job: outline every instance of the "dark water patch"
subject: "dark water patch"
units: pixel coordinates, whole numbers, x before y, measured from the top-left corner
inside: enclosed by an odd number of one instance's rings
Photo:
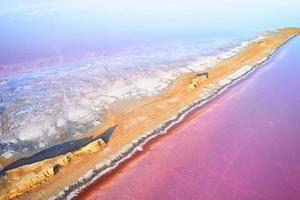
[[[0,172],[0,176],[1,176],[5,175],[6,171],[19,167],[37,162],[47,159],[56,157],[60,155],[63,155],[70,152],[75,151],[98,139],[103,139],[107,144],[109,140],[116,127],[116,125],[112,127],[111,127],[98,136],[94,137],[89,137],[76,140],[73,140],[58,144],[43,150],[29,157],[22,158],[18,160],[3,168]]]

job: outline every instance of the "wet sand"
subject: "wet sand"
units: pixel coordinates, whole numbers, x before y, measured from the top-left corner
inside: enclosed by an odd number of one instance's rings
[[[300,49],[300,38],[296,38],[291,43],[284,47],[269,61],[256,71],[204,106],[191,114],[179,125],[174,128],[166,135],[145,146],[144,151],[140,153],[131,160],[90,186],[76,198],[85,200],[98,199],[252,199],[300,199],[299,189],[300,185],[300,126],[299,122],[300,116],[300,96],[298,92],[300,88],[299,69],[300,61],[298,53]]]

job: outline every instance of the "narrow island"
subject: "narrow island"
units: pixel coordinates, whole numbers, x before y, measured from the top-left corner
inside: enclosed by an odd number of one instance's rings
[[[98,128],[88,133],[89,137],[79,142],[73,141],[57,145],[37,153],[31,157],[21,159],[4,167],[0,172],[0,199],[70,199],[90,183],[116,167],[123,161],[131,157],[136,151],[140,151],[145,143],[160,134],[164,134],[171,126],[180,121],[187,113],[203,104],[222,92],[229,86],[266,61],[284,44],[300,33],[300,28],[283,28],[269,33],[263,36],[248,42],[246,47],[236,54],[229,57],[203,71],[198,71],[181,74],[167,88],[155,96],[139,98],[132,97],[115,101],[106,109],[105,120]]]

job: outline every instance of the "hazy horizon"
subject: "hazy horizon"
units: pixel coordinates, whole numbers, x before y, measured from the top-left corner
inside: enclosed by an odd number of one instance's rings
[[[193,38],[232,38],[245,35],[252,35],[261,30],[274,29],[287,26],[300,26],[300,21],[297,17],[300,2],[295,0],[281,1],[268,0],[263,2],[259,1],[245,1],[232,0],[224,2],[219,0],[202,1],[188,0],[183,2],[179,1],[136,1],[132,0],[122,1],[115,0],[109,1],[85,1],[81,0],[73,1],[68,0],[63,2],[57,0],[40,2],[35,0],[24,1],[14,0],[0,2],[0,22],[1,28],[0,39],[1,43],[0,52],[0,66],[18,63],[53,56],[65,56],[81,54],[88,52],[113,50],[133,45],[144,45],[156,43],[163,41],[183,40]]]

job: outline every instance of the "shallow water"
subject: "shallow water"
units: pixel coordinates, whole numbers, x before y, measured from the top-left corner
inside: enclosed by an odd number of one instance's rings
[[[165,136],[146,146],[144,151],[112,173],[92,185],[80,195],[77,199],[230,199],[300,199],[300,125],[299,121],[300,117],[300,81],[299,77],[300,71],[300,60],[299,56],[300,46],[300,38],[296,38],[284,47],[266,63],[246,78],[209,103],[192,114],[182,123]]]

